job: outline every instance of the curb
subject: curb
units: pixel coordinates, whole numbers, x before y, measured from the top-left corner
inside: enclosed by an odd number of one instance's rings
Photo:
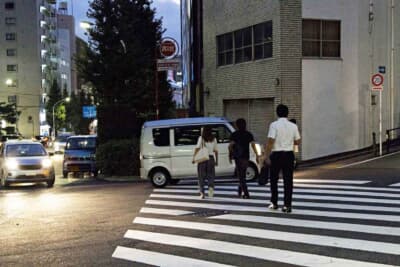
[[[148,182],[144,179],[142,179],[138,176],[113,176],[109,177],[101,176],[101,175],[98,177],[94,179],[110,182],[114,182],[133,183],[137,183]]]

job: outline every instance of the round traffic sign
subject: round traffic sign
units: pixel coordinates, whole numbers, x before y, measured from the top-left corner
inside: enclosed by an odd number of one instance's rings
[[[384,79],[383,75],[382,75],[378,73],[379,74],[374,74],[371,79],[372,84],[375,86],[381,86],[383,83]]]
[[[178,47],[178,43],[172,38],[171,38],[167,37],[169,38],[164,38],[161,40],[160,51],[161,55],[165,58],[170,59],[175,57],[178,53],[179,48]]]

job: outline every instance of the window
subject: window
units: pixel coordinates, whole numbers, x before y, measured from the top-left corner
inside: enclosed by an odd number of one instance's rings
[[[12,96],[8,96],[8,103],[16,103],[17,101],[17,96],[15,95],[10,95]]]
[[[169,128],[156,128],[155,130],[154,128],[152,132],[153,136],[153,141],[155,146],[169,146],[170,144],[169,132]]]
[[[341,42],[340,37],[341,36],[340,21],[318,20],[308,20],[303,20],[302,30],[303,40],[302,44],[303,48],[303,57],[332,57],[336,58],[340,57],[340,46]]]
[[[16,40],[16,33],[6,33],[6,40]]]
[[[5,5],[5,9],[10,10],[15,8],[15,6],[14,2],[6,2]]]
[[[16,49],[8,49],[6,50],[7,56],[16,56]]]
[[[14,65],[7,65],[7,71],[10,72],[16,72],[17,70],[17,65],[13,64]]]
[[[262,23],[254,26],[254,59],[258,60],[256,59],[268,58],[272,57],[272,21],[267,21],[269,22]]]
[[[188,126],[184,127],[178,127],[174,129],[175,146],[194,145],[196,145],[199,137],[201,134],[201,127],[199,126]]]
[[[222,125],[216,125],[212,127],[212,133],[215,137],[217,139],[217,143],[230,143],[230,138],[231,132],[226,126]]]
[[[8,80],[7,79],[6,83],[8,87],[17,87],[17,80],[16,79],[10,80],[12,79]]]
[[[235,47],[235,63],[239,63],[248,61],[252,60],[252,29],[253,28],[249,27],[248,28],[236,31],[234,33],[235,43],[234,41]]]
[[[15,25],[16,23],[16,18],[14,17],[6,17],[5,20],[6,25]]]
[[[228,65],[233,63],[233,40],[232,33],[228,33],[220,36],[217,36],[217,41],[218,61],[218,66]]]

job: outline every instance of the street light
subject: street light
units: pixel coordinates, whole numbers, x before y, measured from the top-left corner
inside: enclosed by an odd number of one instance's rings
[[[56,105],[57,105],[63,102],[67,102],[67,104],[70,100],[70,97],[66,97],[65,99],[62,99],[58,101],[53,105],[52,109],[53,125],[53,138],[55,138],[56,127],[55,126],[55,109]]]

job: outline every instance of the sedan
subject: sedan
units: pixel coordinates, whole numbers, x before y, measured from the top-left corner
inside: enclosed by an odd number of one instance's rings
[[[55,180],[55,173],[53,163],[44,147],[40,143],[24,140],[14,140],[5,142],[0,151],[0,179],[2,187],[6,187],[11,183],[31,183],[46,182],[48,187],[53,187]]]

